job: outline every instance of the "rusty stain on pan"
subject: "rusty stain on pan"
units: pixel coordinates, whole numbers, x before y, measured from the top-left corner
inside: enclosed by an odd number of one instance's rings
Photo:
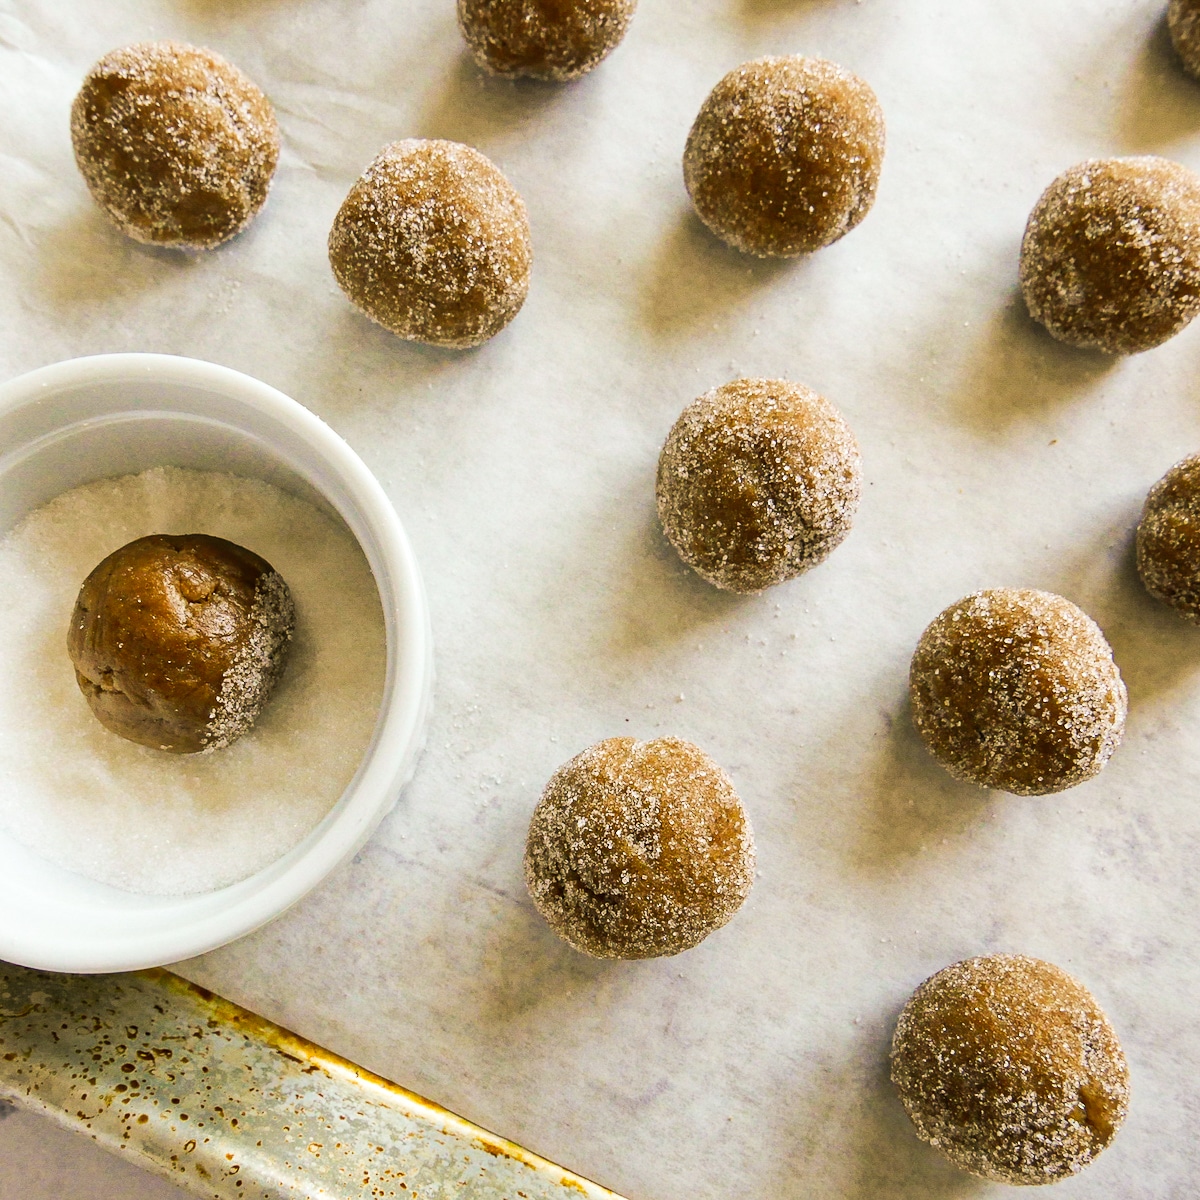
[[[212,1200],[341,1200],[355,1196],[378,1200],[541,1200],[621,1200],[610,1192],[164,970],[105,976],[59,976],[0,963],[0,1097],[41,1112]]]

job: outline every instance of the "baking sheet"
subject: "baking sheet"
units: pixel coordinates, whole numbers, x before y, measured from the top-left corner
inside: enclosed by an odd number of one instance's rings
[[[643,0],[625,43],[596,73],[565,89],[486,80],[465,58],[449,0],[0,0],[0,368],[6,376],[73,354],[146,349],[210,358],[267,380],[319,413],[353,444],[394,499],[426,571],[439,676],[428,749],[412,787],[361,856],[273,926],[180,968],[183,974],[622,1193],[647,1200],[789,1195],[927,1200],[1002,1193],[951,1168],[915,1139],[885,1077],[890,1028],[912,986],[955,958],[1004,949],[1050,958],[1085,980],[1109,1012],[1131,1060],[1133,1109],[1113,1148],[1056,1194],[1103,1198],[1190,1196],[1200,1106],[1196,862],[1200,635],[1140,592],[1129,541],[1143,494],[1171,463],[1200,447],[1200,330],[1127,362],[1060,348],[1027,320],[1015,291],[1015,260],[1025,217],[1044,185],[1087,155],[1163,153],[1200,168],[1200,90],[1172,62],[1158,4],[1136,0],[700,0]],[[558,942],[532,910],[519,875],[525,825],[544,781],[560,762],[597,738],[622,733],[691,737],[733,774],[758,833],[760,879],[739,917],[687,956],[634,964],[593,963]],[[1051,799],[991,796],[953,782],[928,759],[911,730],[904,701],[907,660],[923,627],[944,605],[979,586],[1049,587],[1080,603],[1107,631],[1132,696],[1127,739],[1100,779]],[[866,492],[852,537],[817,571],[754,599],[720,595],[687,573],[656,531],[652,487],[657,449],[680,408],[697,394],[740,373],[790,376],[841,406],[863,446]],[[245,69],[276,102],[286,146],[269,204],[245,237],[202,259],[136,247],[105,226],[71,163],[66,110],[85,68],[125,41],[169,36],[212,46]],[[475,353],[406,346],[353,312],[327,273],[323,240],[344,192],[383,142],[419,134],[474,143],[504,169],[529,203],[536,258],[530,301],[509,330]],[[759,263],[722,248],[690,216],[678,166],[686,130],[709,87],[739,61],[773,51],[825,55],[862,74],[879,93],[890,141],[876,209],[846,240],[802,263]]]

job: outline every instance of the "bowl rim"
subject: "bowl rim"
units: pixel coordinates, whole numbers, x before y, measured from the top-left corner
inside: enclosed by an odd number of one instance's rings
[[[394,804],[413,773],[422,750],[432,690],[433,668],[431,623],[420,569],[403,525],[380,483],[350,445],[317,415],[281,391],[245,373],[204,360],[158,353],[117,353],[79,357],[40,367],[0,384],[0,418],[51,394],[136,380],[209,390],[270,418],[300,437],[331,468],[355,505],[391,583],[393,612],[381,593],[387,632],[387,667],[383,697],[372,738],[355,775],[322,821],[288,852],[247,879],[195,896],[163,897],[177,913],[168,930],[153,933],[137,932],[107,950],[64,938],[54,947],[36,943],[16,929],[0,927],[0,958],[35,969],[80,973],[135,970],[179,961],[217,948],[256,930],[294,905],[362,847]],[[350,517],[314,479],[308,482],[345,521],[376,574],[372,556]],[[185,917],[189,900],[211,909],[211,897],[230,892],[229,904]]]

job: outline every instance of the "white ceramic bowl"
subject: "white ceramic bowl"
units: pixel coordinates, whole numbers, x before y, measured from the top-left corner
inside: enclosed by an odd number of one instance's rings
[[[181,897],[138,896],[101,884],[47,862],[0,831],[0,959],[40,969],[74,972],[130,970],[180,960],[227,943],[279,915],[360,848],[395,802],[414,770],[421,747],[433,671],[428,613],[417,563],[396,513],[373,475],[343,440],[307,409],[278,391],[239,372],[204,362],[165,355],[121,354],[76,359],[33,371],[0,387],[0,532],[57,494],[86,482],[164,465],[226,471],[267,481],[340,516],[360,543],[379,588],[386,628],[387,662],[383,701],[372,739],[352,783],[318,826],[288,854],[241,882],[204,894]]]

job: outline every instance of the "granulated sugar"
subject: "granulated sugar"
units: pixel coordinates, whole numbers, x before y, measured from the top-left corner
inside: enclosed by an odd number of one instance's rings
[[[159,467],[134,476],[97,481],[65,493],[28,516],[0,541],[0,733],[0,824],[22,843],[62,866],[131,892],[184,895],[217,888],[249,876],[293,847],[318,823],[348,785],[371,737],[382,695],[385,667],[385,636],[381,606],[369,567],[353,535],[309,504],[261,481],[215,473]],[[118,546],[151,533],[206,533],[234,541],[268,560],[288,582],[296,605],[296,632],[283,678],[252,730],[229,748],[208,753],[177,756],[134,744],[101,727],[78,690],[66,647],[68,624],[79,587],[92,568]]]

